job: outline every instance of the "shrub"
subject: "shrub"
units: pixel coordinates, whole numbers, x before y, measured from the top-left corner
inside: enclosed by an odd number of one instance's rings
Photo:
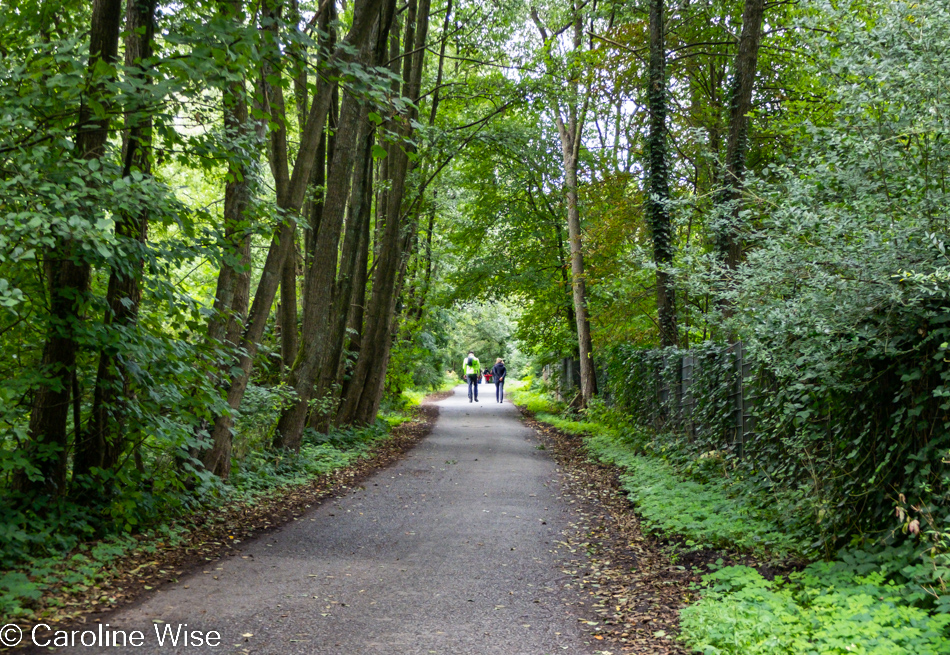
[[[905,595],[906,588],[879,572],[851,561],[817,563],[784,579],[767,580],[754,569],[744,566],[727,567],[703,578],[707,588],[701,600],[681,611],[682,638],[692,648],[707,655],[747,655],[770,654],[805,655],[858,653],[866,655],[936,655],[950,652],[950,641],[945,636],[950,614],[933,615],[912,603]]]

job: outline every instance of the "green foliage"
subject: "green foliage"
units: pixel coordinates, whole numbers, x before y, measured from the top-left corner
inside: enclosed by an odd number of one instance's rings
[[[726,549],[737,548],[746,551],[784,556],[803,550],[804,545],[785,532],[775,518],[775,507],[768,511],[760,508],[761,499],[742,494],[742,485],[729,487],[681,479],[669,465],[655,458],[631,455],[630,449],[606,437],[592,437],[586,440],[587,447],[596,458],[618,465],[626,472],[621,478],[623,487],[643,518],[644,525],[651,531],[682,536],[687,547]]]
[[[704,577],[705,589],[701,600],[681,610],[682,639],[692,648],[707,655],[785,653],[789,655],[862,653],[868,655],[934,655],[950,652],[950,640],[946,636],[950,614],[933,614],[907,597],[907,587],[897,583],[876,559],[858,551],[838,561],[816,563],[783,579],[767,580],[753,569],[743,566],[727,567]]]
[[[567,264],[568,245],[562,194],[554,190],[560,185],[561,167],[557,133],[534,111],[525,108],[492,126],[492,131],[470,147],[470,153],[459,166],[458,184],[463,190],[459,199],[460,216],[449,225],[449,253],[458,263],[447,280],[452,300],[463,302],[488,301],[505,298],[518,306],[516,337],[543,358],[570,354],[577,348],[571,320],[572,303]],[[478,340],[481,335],[469,334]]]
[[[522,407],[531,412],[539,415],[539,419],[545,421],[557,417],[551,415],[563,410],[564,405],[553,400],[548,390],[542,385],[540,380],[531,376],[527,376],[522,380],[511,380],[506,383],[506,395],[511,399],[513,403]]]
[[[145,552],[154,551],[154,546],[144,545],[155,539],[174,546],[182,541],[184,530],[170,523],[150,530],[137,538],[124,534],[113,535],[94,542],[81,544],[72,549],[68,557],[61,554],[48,557],[38,557],[16,570],[0,570],[0,615],[10,619],[28,620],[35,617],[34,608],[36,603],[50,588],[59,587],[66,591],[90,588],[112,572],[114,561],[138,550]]]
[[[351,427],[336,429],[324,434],[308,428],[304,435],[304,442],[299,452],[285,451],[274,452],[255,450],[249,453],[233,477],[233,493],[240,495],[254,495],[287,485],[304,483],[314,477],[347,466],[366,455],[373,445],[386,437],[391,424],[381,420],[373,425],[361,428]]]
[[[681,537],[688,548],[737,549],[762,555],[785,557],[809,551],[809,535],[792,530],[788,517],[794,508],[793,499],[784,497],[779,503],[763,497],[746,480],[724,476],[719,453],[710,453],[695,460],[674,459],[675,464],[663,459],[665,448],[644,433],[628,427],[616,427],[596,419],[597,415],[610,412],[595,406],[588,414],[593,420],[568,420],[554,415],[540,414],[539,419],[569,433],[585,435],[584,443],[592,458],[618,467],[622,470],[621,482],[629,498],[635,505],[644,525],[653,532]]]

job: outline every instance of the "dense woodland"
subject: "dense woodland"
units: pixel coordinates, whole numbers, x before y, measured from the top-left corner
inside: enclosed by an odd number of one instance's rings
[[[521,2],[446,0],[187,0],[160,5],[153,0],[27,1],[6,8],[0,19],[0,529],[0,569],[117,529],[133,532],[173,512],[184,512],[340,433],[368,427],[408,389],[437,388],[471,346],[486,362],[503,355],[521,375],[572,357],[581,369],[574,410],[632,409],[659,374],[643,358],[714,352],[739,341],[770,391],[769,446],[743,455],[745,470],[771,494],[795,494],[799,525],[816,525],[816,551],[830,552],[863,534],[928,533],[935,552],[945,545],[950,394],[950,266],[945,243],[950,215],[950,10],[944,4],[878,0],[680,0]],[[728,444],[673,439],[671,447],[741,459]]]

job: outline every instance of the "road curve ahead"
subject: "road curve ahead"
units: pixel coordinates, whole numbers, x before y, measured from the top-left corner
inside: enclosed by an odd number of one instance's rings
[[[432,433],[397,464],[374,475],[344,496],[316,507],[283,529],[246,544],[237,555],[214,562],[158,592],[140,604],[108,617],[109,630],[140,630],[145,641],[141,647],[107,648],[110,653],[262,653],[266,655],[495,655],[593,654],[594,650],[578,623],[577,593],[568,587],[558,543],[571,520],[571,511],[560,497],[557,467],[530,430],[520,424],[516,407],[493,400],[494,385],[483,385],[481,403],[469,403],[463,386],[440,404],[440,416]],[[218,647],[196,646],[213,631],[222,636]],[[99,648],[74,648],[68,652],[102,652],[101,643]],[[178,645],[171,645],[171,636],[177,633]]]

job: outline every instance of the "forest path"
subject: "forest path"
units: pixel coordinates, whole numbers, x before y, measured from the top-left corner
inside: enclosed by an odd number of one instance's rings
[[[496,404],[493,385],[483,385],[481,403],[469,403],[464,385],[440,404],[440,415],[433,432],[396,465],[378,472],[346,495],[324,502],[284,528],[247,544],[234,557],[225,557],[159,591],[142,603],[108,617],[111,629],[144,630],[145,646],[127,650],[138,653],[246,652],[279,655],[301,654],[368,655],[534,655],[591,653],[590,637],[579,628],[577,591],[564,587],[571,577],[561,572],[568,554],[557,550],[574,514],[560,496],[557,467],[546,451],[538,449],[535,433],[520,423],[518,410],[510,403]],[[177,630],[180,624],[188,624],[183,630],[218,631],[223,637],[218,648],[158,646],[156,628]]]

